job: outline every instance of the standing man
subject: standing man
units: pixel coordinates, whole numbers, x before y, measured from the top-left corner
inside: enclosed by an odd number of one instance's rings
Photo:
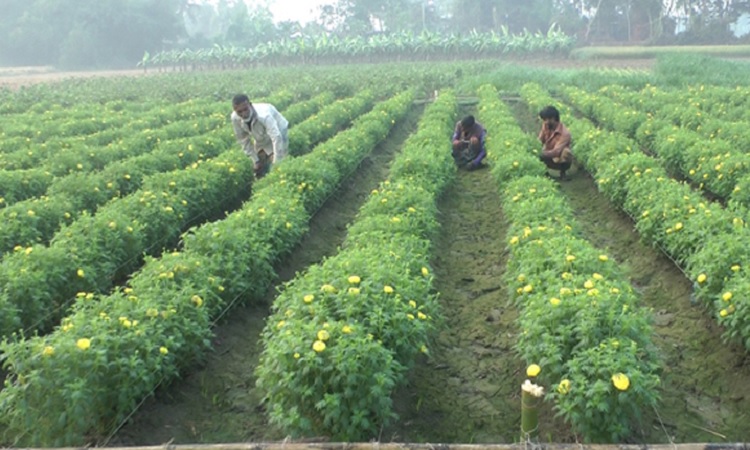
[[[257,178],[264,176],[270,168],[271,162],[276,163],[286,157],[288,146],[288,122],[277,110],[273,105],[266,103],[251,104],[247,95],[239,94],[234,97],[232,102],[233,110],[231,119],[235,135],[244,152],[253,159],[255,166],[255,174]]]
[[[452,139],[453,156],[454,160],[459,167],[465,167],[470,171],[483,167],[482,161],[486,155],[485,142],[486,130],[472,115],[468,115],[458,122],[456,124]]]
[[[544,162],[549,169],[560,171],[560,179],[565,180],[566,171],[570,168],[573,161],[573,154],[570,149],[571,141],[571,135],[567,128],[560,121],[559,111],[553,106],[547,106],[538,113],[543,122],[538,137],[543,146],[540,156],[540,160]]]

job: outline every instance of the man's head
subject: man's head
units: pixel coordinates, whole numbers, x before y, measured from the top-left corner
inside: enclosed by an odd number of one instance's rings
[[[555,107],[550,105],[545,107],[539,112],[539,116],[543,121],[548,129],[554,130],[560,122],[560,116],[559,112]]]
[[[472,129],[475,123],[475,119],[473,115],[468,115],[461,120],[461,127],[463,131],[468,131]]]
[[[233,109],[238,115],[244,119],[248,119],[250,117],[251,109],[251,104],[247,95],[243,94],[238,94],[233,97],[232,103]]]

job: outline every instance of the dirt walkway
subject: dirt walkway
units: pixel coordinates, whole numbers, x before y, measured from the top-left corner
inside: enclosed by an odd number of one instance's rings
[[[256,389],[254,372],[261,350],[259,337],[269,313],[267,307],[246,307],[233,310],[226,321],[217,328],[214,343],[215,351],[209,354],[204,366],[193,368],[184,378],[161,390],[136,413],[131,421],[110,441],[109,446],[156,445],[171,441],[175,444],[191,444],[280,440],[285,438],[284,433],[268,425],[265,413],[260,405],[263,394]],[[324,205],[311,221],[309,233],[291,256],[277,266],[281,281],[291,280],[296,273],[336,252],[346,235],[346,228],[374,188],[387,177],[389,163],[410,133],[414,130],[423,109],[415,106],[408,118],[397,125],[387,140],[379,146],[365,159],[360,167]],[[266,297],[269,306],[277,294],[273,288]]]
[[[437,289],[440,293],[442,311],[446,322],[432,349],[432,357],[418,364],[411,372],[408,386],[394,397],[401,420],[400,426],[384,431],[382,441],[427,442],[496,443],[517,441],[520,424],[520,385],[522,381],[523,365],[512,349],[518,331],[515,325],[517,311],[510,302],[501,278],[506,265],[505,239],[506,225],[500,209],[496,183],[488,169],[472,172],[460,171],[457,180],[443,196],[439,204],[441,229],[433,260]]]

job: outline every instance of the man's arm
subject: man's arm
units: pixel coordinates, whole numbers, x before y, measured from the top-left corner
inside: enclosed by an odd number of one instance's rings
[[[451,138],[451,142],[452,142],[459,139],[461,132],[460,124],[457,124],[454,130],[454,132]]]
[[[242,128],[240,121],[234,120],[232,122],[234,132],[238,143],[241,147],[244,153],[250,157],[254,162],[254,163],[258,163],[258,157],[254,147],[254,143],[252,141],[250,133],[249,133]]]

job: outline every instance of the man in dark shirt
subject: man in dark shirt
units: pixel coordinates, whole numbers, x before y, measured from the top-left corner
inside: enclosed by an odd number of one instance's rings
[[[456,123],[455,130],[452,137],[453,158],[457,165],[471,171],[483,167],[482,161],[486,155],[485,142],[486,130],[471,114]]]

